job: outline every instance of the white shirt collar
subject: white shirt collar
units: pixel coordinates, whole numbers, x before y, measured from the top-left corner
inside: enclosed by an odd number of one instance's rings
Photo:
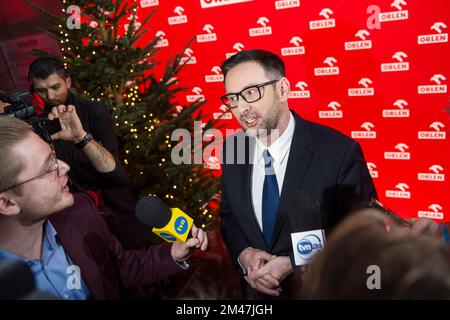
[[[295,120],[291,112],[289,112],[290,117],[288,125],[286,129],[277,140],[274,141],[268,148],[257,138],[256,139],[255,153],[256,159],[256,163],[264,162],[263,159],[263,153],[267,148],[269,152],[274,160],[274,164],[279,165],[284,161],[289,150],[295,127]]]

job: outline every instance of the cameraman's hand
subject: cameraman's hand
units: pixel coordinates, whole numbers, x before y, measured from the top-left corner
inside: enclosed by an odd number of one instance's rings
[[[60,106],[53,107],[51,111],[48,115],[49,120],[59,119],[61,127],[61,131],[57,132],[50,137],[55,140],[59,139],[69,141],[76,143],[82,140],[86,133],[83,128],[79,118],[73,105],[68,105],[67,107],[64,105],[58,105]]]

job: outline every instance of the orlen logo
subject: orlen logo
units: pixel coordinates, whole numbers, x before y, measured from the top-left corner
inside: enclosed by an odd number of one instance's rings
[[[411,192],[406,190],[410,189],[409,188],[409,186],[405,183],[399,183],[396,185],[396,189],[398,190],[386,190],[385,195],[387,196],[385,197],[393,198],[410,199],[411,197]]]
[[[437,94],[446,93],[447,91],[447,85],[441,83],[446,80],[445,76],[441,74],[434,74],[430,79],[430,81],[437,83],[434,85],[419,85],[418,88],[418,94]]]
[[[376,131],[372,131],[374,128],[375,127],[373,123],[369,122],[363,122],[365,123],[361,124],[361,128],[365,129],[365,131],[352,131],[351,133],[351,137],[355,139],[376,139]]]
[[[237,51],[236,52],[230,53],[226,53],[226,57],[227,59],[232,56],[238,52],[242,51],[245,47],[242,43],[238,42],[233,45],[233,49]]]
[[[354,50],[358,50],[371,49],[372,47],[372,42],[371,40],[367,40],[367,37],[370,36],[370,32],[364,29],[358,31],[355,35],[355,37],[360,39],[357,41],[344,42],[344,47],[346,51]]]
[[[174,16],[168,17],[168,21],[169,25],[181,24],[189,22],[187,16],[183,14],[185,10],[184,9],[184,8],[180,6],[176,6],[173,12],[178,15]]]
[[[255,1],[253,0],[200,0],[201,8],[209,8],[219,6],[229,5],[245,2]]]
[[[403,20],[407,20],[408,18],[408,10],[403,10],[403,7],[407,5],[407,2],[404,0],[395,0],[391,3],[390,7],[397,9],[397,11],[381,12],[379,15],[379,21],[382,22],[394,21]]]
[[[396,160],[409,160],[411,159],[411,155],[410,152],[405,151],[409,149],[409,146],[404,143],[400,143],[395,146],[395,149],[399,150],[399,152],[386,152],[384,153],[384,157],[385,159]]]
[[[176,105],[178,106],[175,106],[176,113],[171,114],[173,115],[171,116],[176,117],[183,111],[183,107],[180,105]]]
[[[370,162],[367,162],[367,166],[370,174],[372,178],[378,178],[379,176],[378,172],[377,169],[376,171],[377,167],[374,163]]]
[[[348,91],[348,95],[351,96],[373,96],[374,94],[374,88],[368,87],[373,83],[371,79],[367,78],[363,78],[359,80],[358,84],[359,84],[365,88],[349,88]]]
[[[232,114],[228,108],[224,105],[222,104],[219,108],[221,112],[217,112],[213,113],[213,118],[217,120],[219,119],[224,120],[231,120],[232,118]]]
[[[381,64],[381,72],[389,72],[408,71],[409,69],[409,62],[405,62],[404,59],[405,59],[409,56],[405,53],[400,51],[395,53],[392,57],[394,59],[398,61],[399,62],[389,63],[385,63]]]
[[[159,37],[159,39],[155,46],[156,47],[165,47],[169,46],[169,42],[168,39],[165,38],[166,35],[164,31],[158,30],[155,35],[157,37]]]
[[[282,0],[280,1],[275,1],[275,9],[278,10],[287,9],[297,7],[301,6],[300,5],[300,0]]]
[[[310,234],[301,239],[297,244],[297,250],[304,260],[311,260],[316,252],[321,250],[323,248],[323,244],[321,239],[317,236],[313,234]]]
[[[340,74],[339,73],[339,67],[334,65],[339,61],[333,57],[328,57],[322,62],[327,65],[329,66],[327,67],[314,68],[314,75],[317,76],[336,75]]]
[[[295,84],[295,88],[297,88],[300,90],[293,90],[289,92],[289,98],[295,99],[300,98],[310,98],[310,91],[305,88],[309,87],[307,83],[303,81],[300,81]]]
[[[419,35],[418,38],[418,44],[420,45],[438,43],[444,43],[448,42],[448,33],[443,33],[443,29],[447,29],[447,25],[445,23],[441,22],[437,22],[432,25],[430,29],[435,31],[436,33],[435,34],[431,34]]]
[[[295,46],[281,48],[281,52],[282,56],[300,55],[305,54],[305,47],[300,45],[303,41],[300,37],[296,36],[295,36],[291,38],[290,43],[294,45]]]
[[[202,93],[202,89],[198,87],[194,87],[192,90],[192,93],[193,91],[194,95],[187,95],[186,97],[188,102],[202,101],[205,100],[205,96]]]
[[[219,66],[213,66],[211,70],[214,74],[205,75],[205,80],[207,83],[214,82],[222,82],[224,81],[224,77]]]
[[[325,17],[324,18],[326,19],[316,20],[310,21],[309,25],[311,30],[318,29],[330,28],[334,28],[336,25],[335,20],[334,18],[330,18],[330,16],[334,14],[332,10],[328,8],[323,8],[319,14],[319,16]]]
[[[436,121],[429,125],[430,128],[434,129],[434,131],[419,131],[418,134],[418,139],[424,139],[439,140],[446,139],[446,132],[440,130],[445,128],[445,124]]]
[[[438,204],[432,204],[427,208],[431,210],[432,211],[418,211],[418,217],[424,217],[432,219],[443,219],[444,217],[444,213],[442,212],[443,208]]]
[[[131,22],[130,23],[134,20],[133,29],[136,30],[141,27],[142,24],[138,21],[139,18],[137,14],[132,14],[126,19]],[[129,23],[125,23],[124,26],[124,30],[127,32],[129,28]],[[106,15],[106,12],[105,13]]]
[[[145,8],[153,6],[157,6],[159,5],[159,1],[157,0],[141,0],[140,3],[141,8]]]
[[[331,110],[321,111],[318,112],[319,116],[319,118],[343,118],[343,114],[342,110],[338,110],[338,108],[342,107],[340,103],[336,101],[333,101],[328,104],[328,108],[332,109]]]
[[[177,218],[174,223],[174,228],[176,232],[180,235],[182,235],[185,233],[186,233],[188,226],[188,222],[186,218],[181,216]]]
[[[406,118],[410,117],[410,110],[404,108],[409,105],[407,101],[402,99],[397,99],[393,104],[394,107],[397,107],[397,109],[384,109],[382,110],[382,114],[383,118]]]
[[[249,31],[249,36],[252,37],[260,36],[271,35],[272,34],[272,30],[270,26],[267,26],[267,24],[271,21],[266,17],[259,17],[257,21],[257,25],[258,24],[262,27],[250,28]]]
[[[210,42],[217,41],[217,37],[216,33],[213,33],[214,27],[210,24],[206,24],[205,26],[204,24],[203,31],[207,32],[204,34],[198,34],[196,38],[198,43],[206,42]]]
[[[431,172],[425,173],[418,173],[418,180],[423,181],[437,181],[441,182],[445,181],[445,174],[440,173],[445,170],[442,166],[434,164],[435,165],[430,166],[428,170],[432,171]]]
[[[178,83],[179,81],[177,77],[173,77],[169,78],[166,82],[166,85],[173,85]],[[164,79],[160,78],[160,82],[161,81]]]
[[[212,170],[220,170],[220,164],[218,158],[213,156],[210,156],[207,160],[204,165],[205,168]]]
[[[193,55],[194,51],[190,48],[186,48],[184,52],[184,56],[180,59],[180,63],[182,64],[186,63],[187,64],[196,64],[197,62],[196,57]]]

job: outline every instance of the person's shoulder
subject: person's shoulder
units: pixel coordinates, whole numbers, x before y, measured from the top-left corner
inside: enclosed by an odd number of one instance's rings
[[[72,94],[72,99],[73,103],[77,109],[77,111],[80,111],[89,114],[101,114],[101,113],[109,111],[105,104],[88,100],[78,95]]]
[[[84,193],[73,193],[74,200],[74,204],[70,207],[64,210],[66,214],[74,216],[84,215],[93,211],[96,209],[95,202],[90,196]]]
[[[334,128],[305,119],[301,119],[304,123],[304,125],[308,126],[312,134],[315,141],[316,142],[320,141],[327,142],[330,144],[347,145],[353,145],[358,143],[355,140]]]
[[[82,193],[73,193],[74,201],[73,205],[64,209],[59,212],[52,215],[50,219],[56,223],[63,223],[71,221],[77,223],[81,221],[89,220],[85,217],[92,215],[96,209],[94,200],[86,194]]]

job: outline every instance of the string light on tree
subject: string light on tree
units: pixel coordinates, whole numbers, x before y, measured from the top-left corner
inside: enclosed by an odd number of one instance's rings
[[[177,83],[163,83],[159,76],[154,78],[154,66],[163,64],[153,46],[141,46],[143,41],[135,41],[139,34],[136,30],[139,10],[137,0],[103,0],[93,3],[75,1],[81,8],[83,17],[81,29],[68,30],[66,22],[67,14],[53,17],[53,26],[47,31],[59,41],[63,58],[64,65],[71,74],[75,89],[90,101],[105,103],[112,113],[112,117],[120,143],[123,162],[127,167],[134,190],[139,190],[138,197],[148,194],[166,198],[169,205],[177,203],[187,211],[198,212],[197,223],[203,227],[214,223],[214,209],[204,210],[210,207],[210,201],[219,189],[218,178],[207,173],[201,166],[189,165],[176,166],[170,159],[172,146],[170,138],[173,128],[191,128],[193,122],[202,120],[196,116],[180,117],[172,117]],[[183,68],[173,58],[162,70],[164,74],[161,79],[170,79],[178,77]],[[182,107],[195,115],[204,102],[198,101]],[[151,14],[141,21],[143,29],[147,28]],[[125,23],[130,23],[130,30],[125,33],[115,31],[122,30]],[[123,3],[131,4],[126,10],[120,11]],[[135,25],[127,21],[129,16],[134,16]],[[90,26],[91,22],[96,22],[96,26]],[[66,0],[62,0],[64,4],[71,3]],[[197,211],[199,204],[202,209]],[[171,193],[176,191],[176,196]]]

